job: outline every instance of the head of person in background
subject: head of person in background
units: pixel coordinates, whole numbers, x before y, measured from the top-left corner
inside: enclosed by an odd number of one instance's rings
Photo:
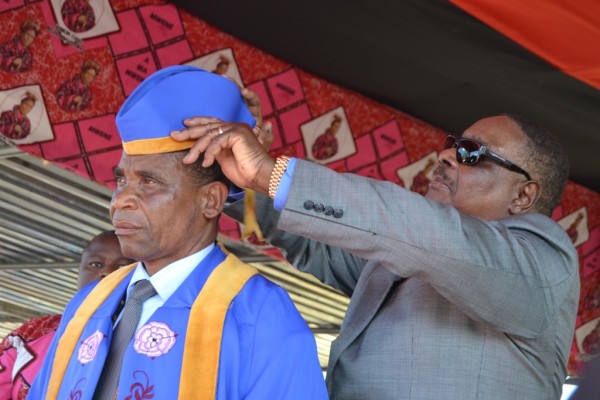
[[[114,230],[109,231],[104,231],[92,238],[85,247],[82,254],[79,269],[78,287],[81,288],[93,281],[99,280],[105,277],[114,271],[124,266],[135,262],[135,260],[126,257],[122,254],[119,241]]]
[[[62,316],[55,314],[36,318],[27,321],[7,335],[0,344],[0,399],[9,399],[14,400],[26,398],[33,381],[42,365]],[[79,272],[78,288],[80,289],[91,282],[101,279],[122,266],[135,262],[123,256],[118,239],[113,230],[100,232],[89,241],[82,251]],[[25,359],[29,359],[26,364],[16,361]]]

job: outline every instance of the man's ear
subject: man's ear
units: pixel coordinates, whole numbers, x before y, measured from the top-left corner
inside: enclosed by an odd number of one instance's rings
[[[228,195],[228,187],[222,182],[215,181],[217,182],[212,182],[206,185],[205,190],[206,196],[206,206],[203,211],[206,218],[211,219],[218,218],[222,211],[223,207]]]
[[[512,215],[517,215],[525,213],[532,210],[540,196],[541,190],[539,183],[532,181],[528,181],[523,183],[522,183],[517,187],[517,191],[514,198],[509,207],[509,213]]]

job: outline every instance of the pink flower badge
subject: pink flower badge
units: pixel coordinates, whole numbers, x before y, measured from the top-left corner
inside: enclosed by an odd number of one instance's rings
[[[78,351],[77,360],[83,364],[86,364],[94,360],[97,354],[98,349],[101,342],[104,339],[105,335],[98,330],[96,330],[93,334],[86,339],[81,342]]]
[[[160,322],[151,322],[144,325],[136,332],[134,344],[134,350],[140,354],[143,354],[151,358],[155,358],[165,354],[175,345],[177,334],[169,328],[167,324]]]

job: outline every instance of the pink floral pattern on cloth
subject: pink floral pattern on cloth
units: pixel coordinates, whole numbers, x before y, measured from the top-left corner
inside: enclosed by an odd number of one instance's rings
[[[177,335],[166,323],[153,321],[139,328],[135,335],[134,348],[137,353],[145,355],[153,359],[166,354],[175,344]]]
[[[86,364],[94,360],[97,354],[98,349],[101,342],[104,338],[106,336],[97,329],[93,334],[81,342],[78,352],[77,358],[82,364]]]

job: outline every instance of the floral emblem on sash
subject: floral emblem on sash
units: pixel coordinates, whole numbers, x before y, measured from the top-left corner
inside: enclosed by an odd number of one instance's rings
[[[105,335],[98,330],[96,330],[93,334],[81,342],[78,351],[77,357],[78,361],[84,364],[89,363],[94,360],[97,354],[98,349],[101,342],[104,339]]]
[[[165,323],[153,321],[140,327],[135,336],[134,348],[137,353],[145,355],[152,359],[166,354],[175,344],[177,334]]]

